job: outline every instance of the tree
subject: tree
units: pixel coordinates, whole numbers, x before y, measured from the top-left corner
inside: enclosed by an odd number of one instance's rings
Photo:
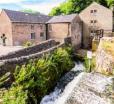
[[[114,6],[114,0],[107,0],[108,4],[109,8],[110,7]]]
[[[32,13],[38,13],[40,12],[30,9],[24,9],[20,11],[23,11],[21,12]]]
[[[96,2],[103,5],[103,6],[108,7],[108,3],[107,2],[109,1],[105,0],[68,0],[64,2],[59,6],[54,8],[53,8],[50,14],[51,16],[55,15],[66,14],[79,13],[84,9],[90,5],[91,3],[95,1]]]
[[[50,13],[49,14],[50,16],[59,15],[62,13],[59,7],[54,7]]]

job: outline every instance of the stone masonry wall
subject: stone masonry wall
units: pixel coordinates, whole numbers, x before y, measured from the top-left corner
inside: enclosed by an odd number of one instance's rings
[[[12,23],[12,33],[13,45],[17,45],[16,46],[25,44],[27,42],[32,42],[34,44],[38,44],[38,43],[46,40],[46,28],[45,24],[41,24],[35,23],[34,24],[28,23],[20,23],[16,22],[18,23]],[[31,39],[31,33],[35,33],[35,39]],[[42,37],[41,35],[42,33]]]
[[[28,55],[29,56],[23,56],[16,58],[9,59],[3,60],[1,60],[0,65],[0,76],[4,75],[6,72],[10,72],[13,73],[14,72],[17,65],[21,65],[25,64],[32,59],[38,59],[42,57],[47,54],[50,54],[59,47],[63,47],[64,45],[64,43],[62,43],[58,45],[50,48],[46,50],[43,50],[43,51]]]
[[[2,60],[0,60],[0,76],[4,75],[5,73],[9,72],[13,73],[14,72],[17,65],[22,65],[28,63],[32,58],[32,60],[39,59],[47,54],[49,54],[53,53],[53,50],[54,52],[57,48],[62,47],[63,47],[69,43],[70,44],[71,37],[68,37],[64,39],[64,42],[59,44],[60,43],[53,41],[55,40],[47,40],[47,41],[40,44],[39,45],[27,48],[21,50],[13,53],[10,53],[9,57],[8,55],[3,57],[2,56]]]
[[[114,38],[112,37],[108,38],[110,37],[105,37],[101,39],[98,49],[96,55],[96,71],[104,74],[114,74],[113,69],[114,71],[114,47],[113,49],[114,43]]]
[[[0,60],[8,59],[15,58],[23,56],[26,56],[32,54],[37,53],[50,48],[57,45],[58,43],[54,40],[51,39],[40,43],[37,45],[26,48],[22,49],[18,51],[12,52],[7,55],[0,56]]]

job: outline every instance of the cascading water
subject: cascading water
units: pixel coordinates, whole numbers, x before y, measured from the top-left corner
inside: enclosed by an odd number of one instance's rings
[[[76,63],[74,68],[64,76],[63,76],[57,84],[57,85],[54,90],[53,92],[48,95],[45,96],[42,100],[40,104],[61,104],[59,103],[63,104],[61,103],[64,102],[65,98],[66,96],[67,98],[68,92],[70,92],[72,90],[73,84],[74,82],[71,80],[75,79],[75,83],[79,80],[79,76],[77,79],[77,77],[84,69],[84,67],[82,63]],[[68,83],[72,83],[72,87],[71,85],[69,88]],[[64,98],[62,97],[63,95],[64,97]]]

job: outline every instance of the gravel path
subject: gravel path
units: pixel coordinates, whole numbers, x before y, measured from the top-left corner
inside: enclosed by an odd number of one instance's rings
[[[18,46],[0,46],[0,56],[3,55],[5,55],[11,52],[19,50],[23,48],[24,47]]]

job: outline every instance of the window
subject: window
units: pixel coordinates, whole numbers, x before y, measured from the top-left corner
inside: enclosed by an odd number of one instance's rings
[[[90,23],[97,23],[97,20],[90,20]]]
[[[93,23],[93,20],[91,20],[90,23]]]
[[[31,39],[35,39],[35,33],[31,33]]]
[[[34,25],[31,25],[31,29],[34,29]]]
[[[91,36],[95,36],[96,32],[95,30],[91,30],[90,33]]]
[[[44,32],[41,32],[40,35],[40,37],[44,37]]]
[[[98,12],[96,11],[98,10],[94,10],[94,13]]]
[[[91,10],[90,13],[96,13],[98,11],[96,10]]]
[[[97,20],[94,20],[94,23],[97,23]]]
[[[92,13],[93,13],[93,10],[89,11]]]

